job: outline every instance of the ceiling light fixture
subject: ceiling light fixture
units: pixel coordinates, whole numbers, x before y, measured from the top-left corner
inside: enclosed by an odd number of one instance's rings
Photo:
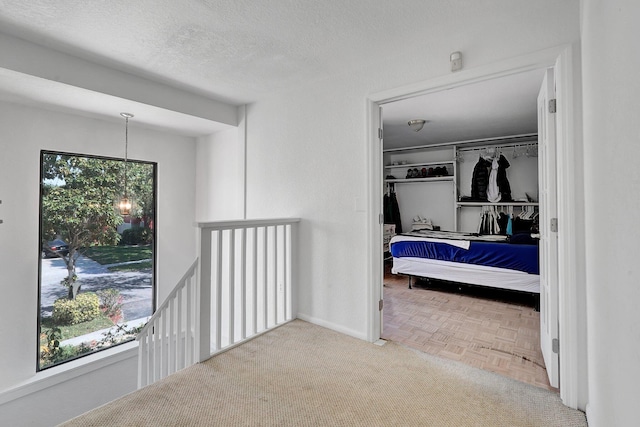
[[[417,132],[421,130],[426,122],[426,120],[420,119],[409,120],[408,123],[409,127],[414,131]]]
[[[119,114],[125,119],[125,147],[124,170],[124,193],[119,203],[119,207],[121,215],[125,216],[130,214],[131,208],[132,206],[131,201],[128,197],[127,192],[127,173],[128,151],[128,123],[129,119],[134,117],[134,115],[129,113],[123,112]]]

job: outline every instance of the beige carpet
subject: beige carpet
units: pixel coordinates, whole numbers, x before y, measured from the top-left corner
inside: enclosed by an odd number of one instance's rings
[[[558,394],[453,361],[449,361],[414,351],[392,342],[378,346],[301,321],[294,321],[243,345],[67,422],[66,426],[421,426],[586,426],[584,414],[562,406]]]

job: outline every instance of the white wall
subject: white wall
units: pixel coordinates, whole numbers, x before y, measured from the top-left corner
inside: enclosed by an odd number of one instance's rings
[[[637,164],[640,157],[639,101],[640,97],[640,56],[638,52],[640,3],[634,0],[607,1],[585,0],[583,4],[582,36],[583,58],[584,145],[586,217],[586,255],[587,279],[589,403],[587,409],[589,424],[596,427],[638,425],[638,403],[640,399],[640,329],[637,315],[640,298],[640,265],[636,246],[640,238],[640,228],[637,224],[637,213],[640,209],[640,169]]]
[[[13,398],[0,405],[0,417],[3,426],[19,427],[24,426],[40,426],[47,427],[58,424],[131,392],[137,389],[137,349],[127,352],[127,357],[120,358],[114,363],[99,367],[92,366],[80,375],[74,376],[58,386],[44,387],[28,387],[10,393]]]
[[[235,128],[197,139],[196,206],[196,220],[200,222],[240,219],[244,217],[244,142],[241,138],[242,134],[239,129]]]
[[[123,125],[40,109],[0,102],[0,127],[2,134],[0,140],[0,218],[5,221],[0,226],[0,317],[0,341],[3,345],[0,361],[0,391],[34,378],[36,363],[36,324],[38,298],[39,210],[39,165],[41,149],[107,156],[122,157],[124,148]],[[163,300],[195,258],[195,139],[146,130],[138,127],[132,121],[129,127],[129,158],[158,162],[157,261],[158,265],[157,284],[159,303]],[[113,391],[122,389],[122,385],[104,381],[104,377],[119,378],[125,375],[128,392],[134,389],[136,383],[129,378],[135,368],[135,358],[87,375],[80,382],[106,388],[103,394],[77,393],[74,381],[62,384],[47,399],[60,405],[67,405],[67,396],[72,395],[79,400],[78,408],[93,407],[114,396]],[[34,395],[0,407],[0,414],[7,415],[13,408],[40,408],[39,397]],[[56,412],[50,413],[47,424],[65,420],[52,418]]]
[[[367,283],[367,220],[377,218],[378,212],[367,212],[367,150],[368,138],[367,95],[449,74],[449,52],[461,50],[465,58],[466,69],[577,40],[579,36],[578,1],[547,2],[487,2],[480,15],[472,8],[460,9],[454,27],[450,25],[451,16],[430,17],[443,26],[439,37],[433,37],[437,32],[425,30],[424,37],[409,41],[378,61],[375,67],[314,83],[287,93],[281,93],[247,108],[247,217],[299,216],[303,219],[300,225],[299,276],[299,316],[358,337],[367,338],[367,313],[371,283]]]

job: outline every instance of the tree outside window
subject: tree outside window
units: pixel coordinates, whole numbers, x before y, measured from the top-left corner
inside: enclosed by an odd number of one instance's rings
[[[155,171],[157,165],[147,162],[127,161],[127,193],[134,202],[130,215],[122,217],[116,205],[124,190],[124,161],[116,159],[43,151],[41,155],[40,294],[38,331],[39,341],[39,358],[38,369],[49,367],[132,339],[154,309]]]

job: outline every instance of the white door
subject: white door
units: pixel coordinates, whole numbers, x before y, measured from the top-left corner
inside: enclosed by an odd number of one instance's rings
[[[556,177],[556,137],[555,114],[555,89],[553,69],[547,69],[537,100],[538,109],[539,193],[540,259],[540,314],[541,348],[551,386],[559,387],[558,326],[558,257]]]
[[[378,306],[380,319],[380,335],[382,335],[384,328],[383,297],[384,299],[384,276],[385,272],[384,253],[382,249],[384,236],[384,212],[383,197],[381,197],[380,211],[379,218],[380,231],[382,238],[378,243],[378,250],[374,253],[377,253],[381,259],[379,272],[381,280],[379,282],[379,302]],[[385,189],[384,177],[385,177],[383,148],[383,110],[382,106],[379,106],[378,117],[378,140],[379,160],[378,169],[380,172],[381,185],[379,188]]]

